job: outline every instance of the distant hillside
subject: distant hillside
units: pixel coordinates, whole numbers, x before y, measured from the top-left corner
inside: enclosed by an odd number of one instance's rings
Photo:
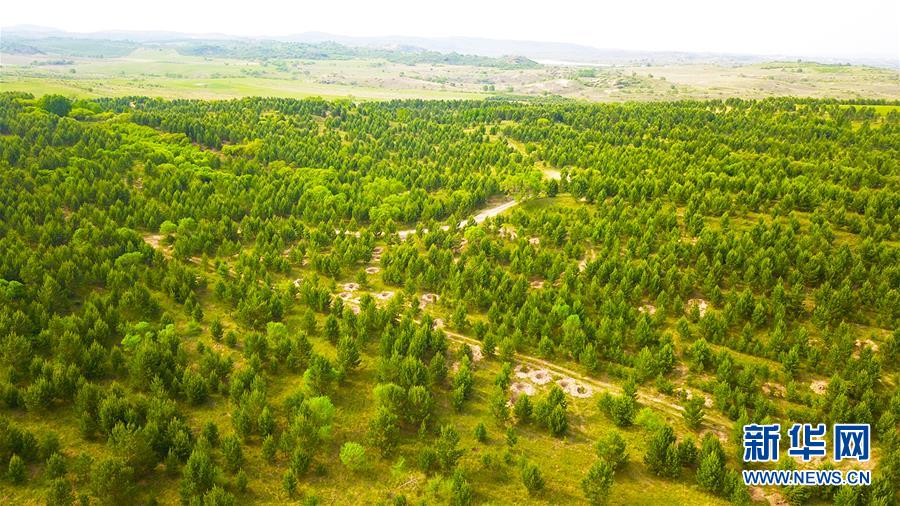
[[[107,58],[125,56],[139,47],[138,43],[122,40],[85,39],[55,36],[36,38],[22,38],[5,34],[0,43],[0,51],[12,54],[44,54],[74,57]]]
[[[191,41],[178,44],[177,49],[181,54],[225,58],[246,58],[257,59],[280,58],[322,59],[381,58],[397,63],[412,64],[425,63],[455,65],[469,65],[500,68],[534,68],[540,65],[536,62],[522,56],[509,56],[491,57],[453,52],[440,52],[407,45],[391,48],[378,48],[352,47],[331,41],[312,43],[269,41]]]
[[[657,65],[688,64],[745,65],[768,61],[800,59],[828,64],[839,63],[863,64],[898,69],[900,62],[888,59],[868,58],[832,58],[782,54],[760,55],[673,51],[644,51],[609,48],[599,48],[572,43],[490,39],[474,37],[426,37],[392,36],[357,37],[318,32],[307,32],[283,36],[261,37],[243,37],[217,33],[196,34],[164,31],[129,31],[115,30],[86,33],[76,33],[45,27],[30,25],[3,27],[3,51],[17,47],[12,43],[42,39],[68,39],[85,40],[103,43],[102,57],[123,49],[110,44],[114,42],[143,43],[167,43],[189,41],[210,43],[215,46],[225,46],[214,50],[225,55],[259,51],[263,48],[291,53],[315,52],[319,44],[330,42],[351,48],[364,48],[403,54],[397,61],[455,64],[460,63],[496,67],[534,65],[536,61],[621,65]],[[307,45],[288,48],[274,43],[297,43]],[[497,58],[501,61],[476,60],[475,57]],[[81,54],[90,55],[98,51],[83,49]],[[44,43],[33,45],[42,52]],[[422,53],[416,58],[410,58],[409,53]],[[249,48],[236,48],[245,43]],[[428,53],[440,53],[446,56],[438,56]]]
[[[98,38],[98,34],[74,35],[52,30],[28,29],[22,30],[4,30],[4,36],[0,42],[0,51],[10,54],[59,55],[57,56],[104,58],[125,56],[140,47],[168,46],[185,55],[225,58],[260,59],[285,58],[310,59],[318,60],[382,58],[395,63],[421,64],[470,65],[505,69],[514,68],[535,68],[540,64],[522,56],[500,55],[496,57],[461,53],[454,51],[435,51],[412,45],[405,45],[389,48],[350,46],[332,41],[310,43],[302,42],[249,39],[195,39],[184,35],[161,32],[146,33],[140,32],[108,32],[109,38]]]
[[[391,36],[383,37],[354,37],[316,32],[308,32],[282,38],[294,42],[314,43],[331,41],[349,46],[384,48],[403,46],[414,46],[440,52],[452,52],[497,57],[510,54],[519,54],[535,60],[553,60],[580,63],[628,64],[641,63],[666,64],[679,63],[699,63],[740,64],[757,63],[766,59],[758,56],[705,53],[638,51],[618,49],[602,49],[578,44],[553,42],[499,40],[483,38],[461,37],[428,38],[420,37]]]

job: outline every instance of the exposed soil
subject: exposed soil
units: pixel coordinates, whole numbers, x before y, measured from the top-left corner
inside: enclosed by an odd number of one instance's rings
[[[811,382],[810,389],[817,394],[822,395],[826,393],[828,383],[824,380],[816,380]]]
[[[513,400],[517,399],[521,395],[533,396],[536,392],[535,388],[532,384],[523,382],[515,382],[510,385],[510,390],[512,394]]]
[[[475,345],[470,345],[472,356],[473,363],[476,363],[480,361],[484,358],[481,346]]]
[[[516,231],[509,227],[504,226],[500,228],[499,233],[500,237],[506,238],[511,240],[515,240],[518,236]]]
[[[562,378],[556,381],[556,382],[565,393],[577,398],[590,398],[593,394],[593,389],[590,387],[577,381],[572,378]]]
[[[700,316],[704,317],[710,304],[706,300],[697,298],[688,300],[687,307],[688,311],[691,311],[694,306],[697,306]]]
[[[161,250],[164,249],[160,246],[160,242],[165,238],[165,234],[148,234],[143,236],[143,240],[149,245],[155,249]]]
[[[771,382],[765,382],[761,388],[764,394],[782,398],[786,396],[786,389],[783,385]]]
[[[439,297],[437,294],[431,293],[425,293],[420,297],[420,301],[419,308],[425,308],[427,305],[435,303]]]
[[[654,305],[650,304],[646,304],[638,308],[639,313],[646,313],[650,315],[655,315],[657,309]]]
[[[552,377],[549,371],[545,369],[537,369],[529,372],[527,376],[530,381],[537,385],[544,385],[552,381]]]

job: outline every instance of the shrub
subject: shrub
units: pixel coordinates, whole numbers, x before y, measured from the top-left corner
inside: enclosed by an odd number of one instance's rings
[[[364,469],[367,463],[364,447],[356,442],[345,442],[341,448],[340,453],[340,459],[343,465],[353,472],[358,472]]]

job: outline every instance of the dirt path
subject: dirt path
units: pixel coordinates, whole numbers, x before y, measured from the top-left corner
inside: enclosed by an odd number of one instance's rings
[[[494,217],[511,208],[519,204],[518,200],[511,200],[487,209],[482,210],[472,217],[468,219],[463,220],[458,224],[458,228],[465,228],[473,218],[476,224],[481,224],[489,218]],[[414,234],[418,231],[415,229],[405,229],[397,232],[398,236],[403,240],[410,235]],[[441,225],[441,230],[447,231],[450,227],[447,225]],[[425,229],[425,233],[429,230]]]
[[[483,210],[474,216],[474,221],[478,224],[482,223],[489,218],[494,217],[511,208],[517,205],[519,201],[513,200],[488,209]],[[459,227],[462,228],[468,224],[468,220],[460,221]]]
[[[536,357],[516,352],[514,356],[517,361],[533,368],[543,368],[562,375],[578,380],[599,390],[617,393],[621,393],[621,389],[617,384],[586,376],[576,371],[549,361]],[[639,391],[638,400],[642,403],[670,414],[680,416],[684,409],[679,405],[657,395]],[[723,417],[708,411],[705,417],[705,426],[711,429],[726,430],[731,424]],[[441,329],[453,341],[466,344],[481,346],[480,342],[475,339],[446,329]]]
[[[602,380],[584,375],[571,369],[540,358],[516,352],[513,357],[520,363],[536,369],[542,368],[553,372],[582,382],[599,391],[604,391],[620,393],[621,389],[618,385]],[[639,391],[637,395],[638,401],[645,405],[653,407],[672,416],[680,416],[683,411],[683,407],[655,394]],[[732,423],[721,415],[707,410],[703,426],[716,432],[721,435],[727,433]],[[516,205],[517,201],[513,200],[481,212],[476,217],[476,222],[480,223],[489,217],[494,216]],[[441,329],[451,341],[472,346],[481,346],[481,342],[468,336],[445,329]],[[345,300],[345,304],[359,308],[359,303],[355,300]],[[147,242],[160,249],[158,241],[151,237]],[[200,265],[199,258],[191,258],[187,260],[196,265]],[[229,273],[235,274],[233,267],[229,266]],[[478,216],[483,216],[479,222]],[[416,323],[422,323],[417,318]]]
[[[622,389],[616,384],[584,375],[571,369],[540,358],[516,352],[513,357],[520,363],[535,369],[546,369],[559,375],[568,377],[582,382],[599,391],[621,393]],[[672,402],[658,395],[640,391],[637,395],[639,402],[673,416],[680,416],[684,409],[681,405]],[[732,424],[727,418],[708,410],[705,415],[703,427],[712,430],[720,435],[726,434]],[[457,343],[480,347],[482,343],[474,338],[443,328],[441,329],[450,340]],[[420,319],[414,319],[414,323],[421,323]],[[345,301],[345,304],[352,305],[352,301]]]

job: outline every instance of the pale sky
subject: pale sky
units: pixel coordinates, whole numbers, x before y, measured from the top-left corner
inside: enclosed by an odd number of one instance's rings
[[[603,48],[723,52],[779,55],[894,58],[900,62],[900,3],[896,0],[684,0],[556,0],[532,1],[452,0],[437,2],[425,0],[320,0],[311,2],[300,0],[159,0],[132,2],[120,0],[6,1],[0,12],[0,25],[32,24],[80,32],[107,30],[162,30],[195,33],[215,32],[236,35],[273,36],[319,31],[345,35],[469,36],[505,39],[570,42]]]

